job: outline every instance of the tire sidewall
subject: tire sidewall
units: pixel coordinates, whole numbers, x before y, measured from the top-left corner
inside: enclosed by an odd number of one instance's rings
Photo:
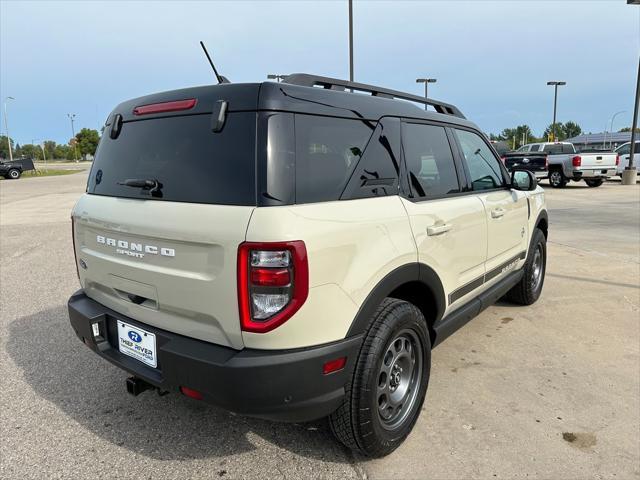
[[[394,450],[408,436],[420,415],[426,394],[429,378],[431,359],[431,350],[429,336],[424,318],[418,309],[412,305],[404,302],[398,305],[404,307],[402,313],[392,320],[385,325],[390,328],[384,330],[384,342],[377,343],[373,349],[365,354],[373,354],[374,362],[365,362],[359,366],[363,371],[365,377],[362,385],[364,390],[358,406],[364,417],[360,423],[361,435],[376,444],[365,445],[365,449],[388,453]],[[400,331],[410,329],[415,333],[421,343],[423,364],[421,380],[416,399],[408,416],[400,426],[393,430],[384,429],[378,412],[377,385],[379,372],[383,361],[383,357],[391,341]]]
[[[8,174],[9,178],[13,179],[17,179],[20,177],[20,173],[19,171],[15,169],[11,169]]]
[[[536,227],[532,240],[524,271],[526,284],[526,294],[532,303],[536,301],[541,294],[544,284],[546,273],[547,252],[546,243],[546,239],[542,231]],[[535,255],[535,251],[538,245],[541,245],[542,257],[542,277],[538,287],[534,290],[531,288],[530,279],[533,274],[534,269],[533,260]]]
[[[559,188],[563,187],[566,183],[564,180],[562,172],[558,170],[554,170],[549,173],[549,181],[550,185],[554,188]],[[554,180],[554,176],[559,180],[555,181]]]

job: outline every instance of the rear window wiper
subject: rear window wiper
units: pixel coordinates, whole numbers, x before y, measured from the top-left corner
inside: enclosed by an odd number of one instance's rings
[[[144,190],[148,190],[151,195],[156,196],[161,196],[161,191],[163,184],[156,179],[127,179],[122,182],[117,182],[118,186],[119,185],[136,188],[141,188]]]

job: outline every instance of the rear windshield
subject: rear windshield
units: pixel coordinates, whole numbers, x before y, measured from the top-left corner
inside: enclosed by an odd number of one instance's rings
[[[212,114],[168,117],[125,122],[118,137],[111,140],[107,129],[100,142],[88,182],[88,193],[117,197],[197,203],[236,205],[255,205],[255,147],[256,113],[251,112],[228,113],[223,130],[217,133],[212,132]],[[150,189],[118,185],[128,179],[153,180],[162,184],[160,191],[151,195]]]

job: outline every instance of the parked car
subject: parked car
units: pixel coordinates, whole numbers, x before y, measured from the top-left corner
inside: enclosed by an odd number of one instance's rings
[[[18,179],[25,171],[34,170],[35,168],[32,158],[19,158],[12,161],[0,161],[0,175],[7,179]]]
[[[530,172],[516,169],[510,176],[481,130],[452,105],[386,88],[296,73],[281,83],[223,84],[158,93],[122,103],[109,115],[89,177],[86,191],[72,211],[74,253],[81,288],[68,301],[70,322],[78,338],[98,355],[131,374],[126,385],[132,395],[150,389],[178,392],[242,414],[284,421],[306,421],[328,416],[334,435],[347,446],[371,456],[387,455],[403,442],[420,416],[430,374],[431,349],[502,296],[517,304],[530,305],[541,295],[545,273],[548,220],[544,193]],[[425,111],[412,102],[431,104],[438,113]]]
[[[631,141],[621,145],[615,149],[615,153],[619,155],[619,162],[617,168],[616,174],[622,177],[622,173],[629,164],[630,159],[631,147]],[[637,167],[639,166],[640,158],[640,141],[636,141],[635,143],[634,160],[633,164]]]
[[[577,152],[573,144],[566,142],[545,142],[528,144],[517,151],[504,154],[502,159],[509,172],[515,168],[524,168],[532,172],[538,179],[548,178],[551,186],[555,188],[564,187],[570,181],[585,181],[589,187],[599,187],[607,177],[616,175],[616,169],[619,161],[616,153],[607,151],[585,151]]]
[[[18,179],[22,175],[23,171],[21,164],[17,164],[10,162],[0,162],[0,175],[7,179]]]

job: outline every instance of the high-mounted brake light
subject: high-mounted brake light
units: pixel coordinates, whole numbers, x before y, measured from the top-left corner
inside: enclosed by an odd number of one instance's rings
[[[572,165],[575,167],[580,167],[581,165],[581,156],[574,156],[572,159]]]
[[[179,100],[145,105],[134,107],[133,114],[138,116],[143,115],[158,113],[187,110],[192,109],[196,104],[198,99],[187,99],[183,100]]]
[[[308,277],[308,262],[305,244],[301,241],[292,241],[288,242],[271,242],[267,243],[245,242],[238,246],[238,298],[241,327],[244,332],[264,333],[273,330],[293,316],[305,302],[308,295],[309,282]]]

